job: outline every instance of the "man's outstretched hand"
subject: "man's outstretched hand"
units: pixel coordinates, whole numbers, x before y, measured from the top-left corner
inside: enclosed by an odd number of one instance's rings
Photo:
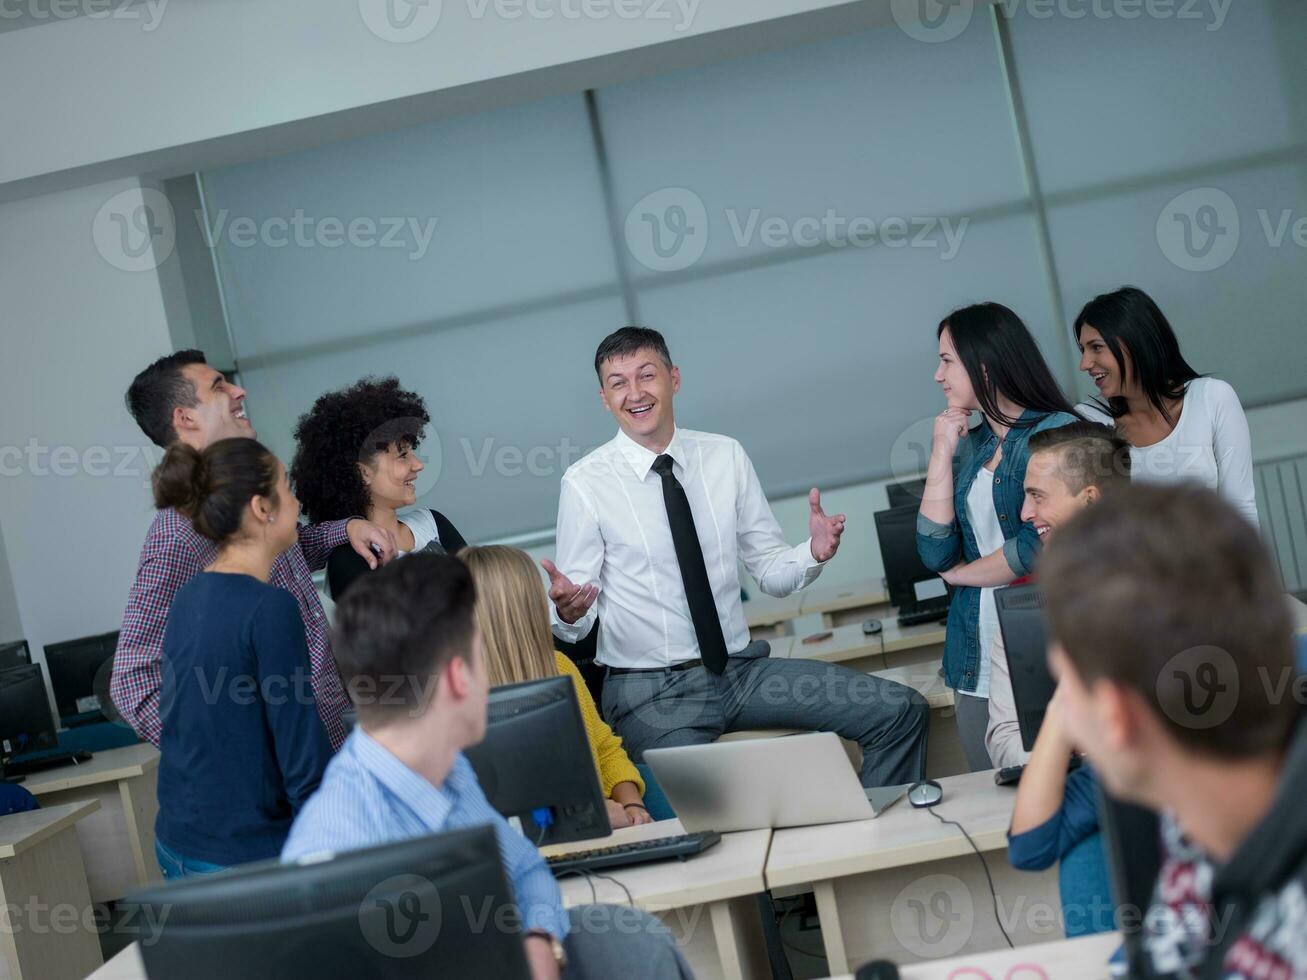
[[[554,563],[547,559],[542,559],[541,564],[549,576],[549,599],[556,606],[560,619],[569,624],[573,624],[583,617],[597,598],[599,590],[597,585],[591,584],[577,586],[566,576],[562,574]]]
[[[809,492],[811,549],[814,559],[820,562],[827,562],[835,555],[845,528],[846,517],[842,514],[827,516],[821,506],[820,491],[814,487]]]

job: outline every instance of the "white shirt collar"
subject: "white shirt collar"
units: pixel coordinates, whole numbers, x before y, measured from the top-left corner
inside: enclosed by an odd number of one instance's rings
[[[636,477],[640,482],[645,480],[659,454],[642,446],[629,437],[623,430],[619,429],[615,442],[618,449],[631,467]],[[688,455],[680,436],[680,429],[676,428],[665,453],[671,456],[675,464],[679,465],[681,473],[685,473]]]

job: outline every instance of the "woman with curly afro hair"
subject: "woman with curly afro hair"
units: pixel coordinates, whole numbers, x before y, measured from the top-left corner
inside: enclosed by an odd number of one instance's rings
[[[299,420],[295,431],[297,447],[290,475],[306,514],[315,522],[362,515],[391,533],[395,540],[397,557],[420,551],[455,554],[467,543],[444,514],[416,506],[415,480],[424,467],[416,452],[430,418],[421,395],[401,388],[397,377],[365,378],[346,389],[324,393]],[[327,582],[332,598],[338,601],[350,584],[370,568],[364,558],[345,545],[332,551],[327,564]]]

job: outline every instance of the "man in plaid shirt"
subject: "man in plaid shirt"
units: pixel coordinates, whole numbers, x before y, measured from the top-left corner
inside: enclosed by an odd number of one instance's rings
[[[172,601],[181,588],[215,559],[216,545],[195,531],[190,521],[171,507],[158,512],[148,532],[130,594],[114,660],[110,693],[115,708],[141,737],[158,746],[161,730],[159,705],[164,631]],[[127,392],[126,404],[143,432],[162,448],[180,440],[201,450],[219,439],[256,436],[244,410],[245,392],[207,364],[201,351],[185,350],[160,359],[138,375]],[[271,569],[270,584],[289,591],[297,599],[309,649],[313,694],[330,743],[338,750],[346,735],[342,715],[350,707],[330,647],[327,622],[310,573],[325,566],[330,551],[346,541],[374,567],[395,555],[394,539],[385,529],[358,518],[299,528],[299,546],[282,554]]]

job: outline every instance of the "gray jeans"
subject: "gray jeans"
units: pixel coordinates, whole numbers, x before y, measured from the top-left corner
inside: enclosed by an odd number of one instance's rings
[[[693,975],[670,934],[657,918],[637,908],[617,905],[588,905],[569,909],[570,931],[565,943],[568,965],[562,975],[565,980],[606,980],[635,977],[657,980],[693,980]]]
[[[758,640],[730,658],[721,677],[701,665],[681,671],[653,671],[607,675],[603,693],[603,716],[619,733],[632,760],[639,762],[648,748],[708,743],[733,730],[782,728],[834,732],[861,745],[863,756],[860,779],[865,787],[911,783],[924,778],[929,710],[924,698],[908,687],[833,664],[801,659],[770,659],[768,643]]]

